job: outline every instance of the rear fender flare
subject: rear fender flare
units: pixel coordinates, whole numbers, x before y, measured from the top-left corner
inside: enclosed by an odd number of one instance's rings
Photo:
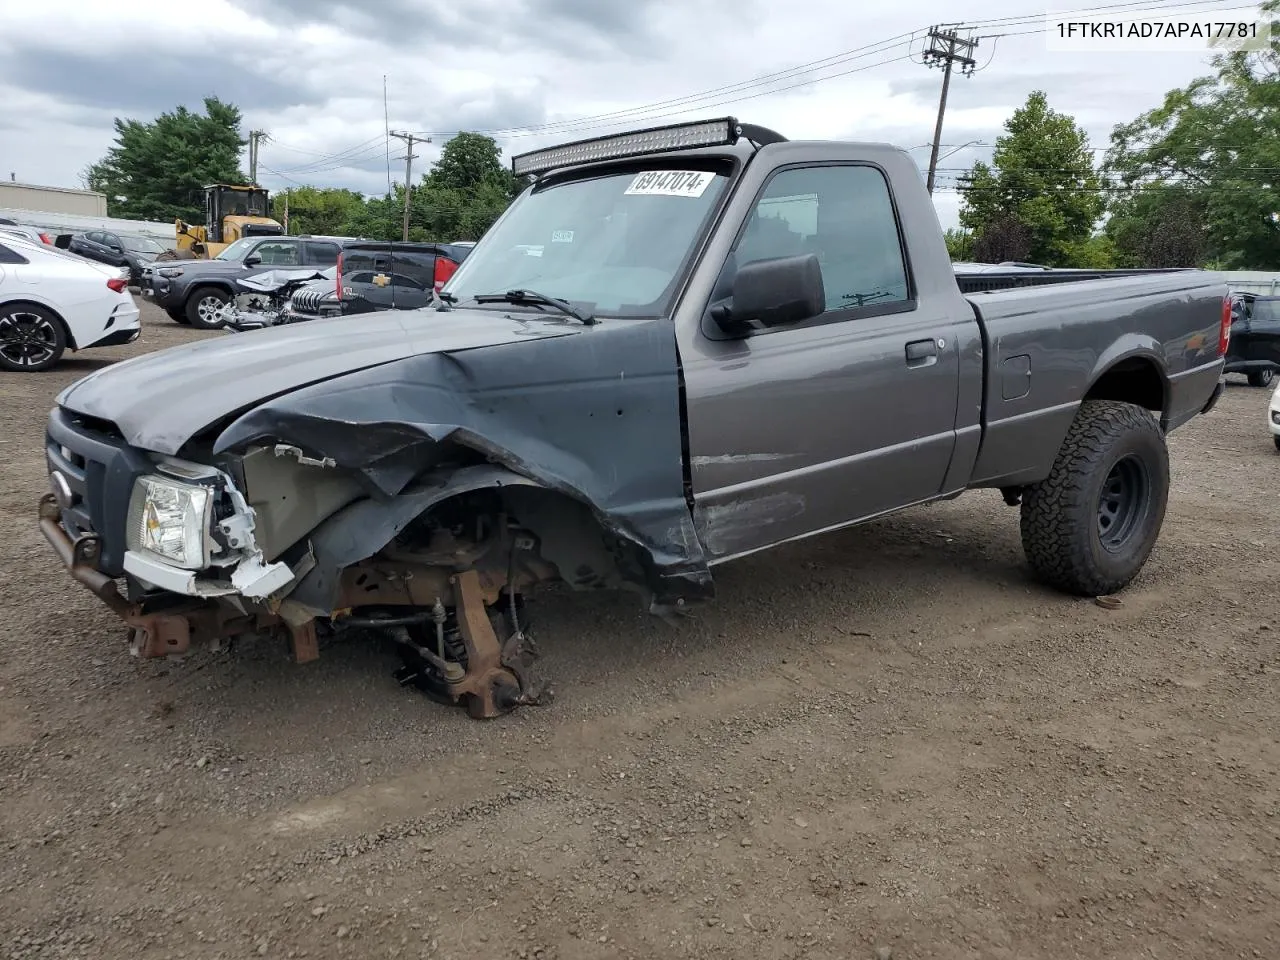
[[[1101,379],[1120,364],[1127,361],[1138,360],[1144,361],[1153,366],[1162,383],[1164,403],[1161,407],[1167,406],[1169,391],[1169,372],[1165,348],[1152,337],[1138,334],[1128,334],[1118,339],[1099,355],[1089,375],[1087,383],[1081,396],[1087,396],[1098,384]]]

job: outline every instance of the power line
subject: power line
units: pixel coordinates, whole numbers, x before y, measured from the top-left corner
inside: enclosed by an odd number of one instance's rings
[[[410,201],[412,190],[412,161],[418,156],[413,153],[414,142],[430,142],[429,138],[425,139],[418,137],[413,133],[389,131],[391,137],[404,140],[407,145],[405,159],[406,164],[405,173],[405,194],[402,229],[402,238],[405,243],[409,238]]]
[[[911,48],[922,31],[916,30],[795,66],[683,96],[589,116],[518,127],[480,129],[469,131],[512,139],[557,133],[566,133],[630,125],[640,120],[656,121],[699,110],[707,110],[783,93],[804,86],[813,85],[912,58]],[[319,158],[299,166],[283,168],[288,174],[313,175],[347,167],[355,167],[374,158],[389,141],[384,134],[331,154],[320,154],[283,144],[278,145],[296,152],[313,154]],[[1188,0],[1172,4],[1157,0],[1129,0],[1063,11],[1058,16],[1097,14],[1115,11],[1165,10],[1194,7],[1201,10],[1230,9],[1238,5],[1238,1]],[[1025,24],[1043,20],[1043,13],[982,19],[968,23],[967,30]],[[902,56],[880,59],[853,68],[819,76],[807,76],[818,71],[889,52],[905,46],[908,52]],[[1043,33],[1048,30],[1047,24],[1034,29],[983,35],[976,40]],[[451,137],[464,130],[415,133],[414,138]],[[780,81],[804,77],[796,82],[777,86]],[[290,179],[284,171],[275,174]]]
[[[944,74],[927,178],[927,190],[932,194],[934,183],[939,149],[950,82],[954,64],[960,63],[963,76],[971,76],[976,63],[972,55],[980,40],[971,36],[961,37],[955,29],[944,30],[934,26],[928,34],[930,45],[924,53],[924,61],[930,68],[941,64]]]
[[[249,181],[256,186],[257,182],[257,175],[259,151],[259,145],[262,140],[269,138],[265,131],[258,130],[254,130],[249,132],[249,162],[250,166]]]

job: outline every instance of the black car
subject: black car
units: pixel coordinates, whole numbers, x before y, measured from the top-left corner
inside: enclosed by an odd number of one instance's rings
[[[220,327],[219,310],[237,294],[236,281],[272,269],[313,267],[322,270],[336,264],[341,248],[351,238],[276,235],[247,237],[237,240],[210,260],[167,261],[151,264],[143,272],[141,290],[144,297],[164,309],[175,322],[205,329]]]
[[[65,248],[83,257],[111,265],[127,267],[129,271],[129,282],[131,286],[139,286],[144,267],[152,263],[156,257],[168,248],[154,239],[142,235],[103,231],[90,231],[71,235]]]
[[[470,245],[371,241],[345,243],[335,268],[325,271],[325,279],[306,284],[295,293],[287,310],[294,321],[351,315],[389,309],[416,309],[430,304],[434,290],[439,290],[471,251]]]
[[[1271,385],[1280,366],[1280,297],[1237,294],[1232,301],[1232,320],[1229,344],[1224,373],[1245,373],[1251,386],[1266,387]]]

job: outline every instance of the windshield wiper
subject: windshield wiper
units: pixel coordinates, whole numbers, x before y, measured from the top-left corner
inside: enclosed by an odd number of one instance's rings
[[[483,294],[470,298],[477,303],[489,303],[502,302],[520,305],[542,305],[554,307],[563,313],[573,317],[585,325],[592,325],[596,323],[595,317],[579,310],[566,300],[552,297],[526,289],[515,289],[498,294]]]

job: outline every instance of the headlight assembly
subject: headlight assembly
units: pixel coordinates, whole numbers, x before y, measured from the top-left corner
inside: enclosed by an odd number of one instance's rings
[[[208,566],[211,544],[210,528],[214,493],[209,487],[181,483],[159,476],[149,475],[137,479],[131,496],[128,522],[127,545],[130,550],[144,551],[184,569],[197,570]]]

